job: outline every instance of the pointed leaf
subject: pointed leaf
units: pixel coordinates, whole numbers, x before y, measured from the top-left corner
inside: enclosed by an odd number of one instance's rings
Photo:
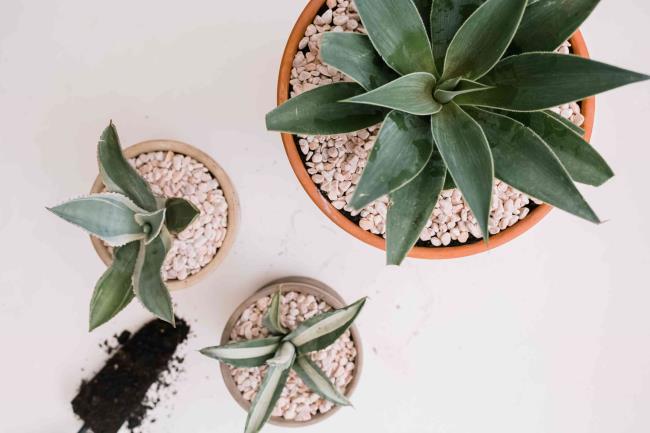
[[[248,415],[245,429],[245,433],[258,433],[270,417],[287,381],[291,366],[273,366],[269,368],[252,404]]]
[[[539,0],[529,3],[511,47],[513,53],[518,53],[536,51],[554,51],[565,41],[571,37],[596,7],[600,0]]]
[[[478,220],[481,231],[486,242],[489,236],[488,223],[491,205],[494,176],[494,168],[493,161],[487,138],[476,121],[453,102],[444,106],[443,110],[439,114],[432,116],[432,128],[434,141],[447,167],[449,173],[462,193],[467,203]]]
[[[431,216],[443,187],[446,175],[446,168],[440,156],[437,151],[420,173],[406,185],[390,194],[390,204],[387,215],[386,231],[387,249],[387,265],[400,265],[408,253],[416,243]]]
[[[204,348],[200,352],[201,354],[239,368],[248,368],[259,367],[265,365],[266,361],[272,358],[280,346],[281,337],[271,337],[261,339],[235,342],[220,346]]]
[[[415,4],[410,0],[356,0],[356,5],[363,24],[374,46],[389,66],[402,75],[418,72],[429,72],[435,75],[437,74],[426,28]]]
[[[517,30],[527,4],[527,0],[488,0],[471,15],[460,28],[452,40],[446,53],[444,69],[442,80],[457,77],[463,77],[471,79],[478,79],[490,70],[501,58],[510,44]]]
[[[271,302],[267,311],[263,319],[263,324],[272,334],[277,335],[284,335],[289,332],[282,326],[281,321],[281,293],[277,291],[272,297]]]
[[[324,372],[310,359],[308,355],[298,356],[293,366],[293,369],[309,389],[313,391],[325,399],[335,404],[342,406],[349,406],[350,402],[337,388],[330,380]]]
[[[494,158],[497,177],[513,187],[540,200],[594,223],[599,223],[599,219],[575,186],[568,173],[560,161],[542,139],[530,129],[515,120],[508,117],[482,110],[469,108],[469,112],[479,123],[487,135],[491,145]]]
[[[128,244],[115,250],[114,259],[112,264],[101,277],[97,283],[90,304],[90,311],[89,330],[91,331],[112,319],[116,315],[131,302],[134,296],[132,288],[132,278],[141,242],[136,241]]]
[[[359,182],[349,204],[355,209],[361,209],[377,199],[403,186],[416,176],[424,167],[432,154],[433,146],[429,123],[426,119],[393,110],[387,117],[381,128]]]
[[[65,220],[81,228],[87,232],[101,239],[111,246],[117,247],[146,237],[141,226],[134,220],[135,213],[144,212],[125,196],[117,193],[101,193],[71,200],[49,209],[53,213]]]
[[[155,211],[157,208],[154,196],[148,184],[127,161],[123,155],[119,139],[116,128],[112,123],[103,131],[98,144],[98,157],[100,172],[105,185],[110,191],[123,193],[135,202],[136,205],[147,211]]]
[[[371,90],[388,83],[398,78],[398,74],[388,67],[374,47],[368,36],[362,34],[345,32],[325,32],[321,40],[320,55],[324,63],[337,69],[353,79],[367,90]]]
[[[507,58],[498,63],[492,71],[481,79],[481,83],[495,87],[489,90],[461,95],[455,101],[462,105],[473,105],[504,109],[514,111],[534,111],[541,110],[578,100],[631,83],[646,80],[650,77],[577,56],[554,53],[528,53]]]
[[[388,110],[373,106],[363,106],[341,103],[339,101],[365,93],[364,88],[358,84],[345,82],[346,83],[336,83],[315,88],[290,99],[266,115],[267,130],[301,134],[329,135],[353,132],[376,124],[382,121]]]
[[[284,341],[289,341],[295,346],[299,353],[306,353],[323,349],[329,346],[337,340],[352,324],[360,312],[366,301],[366,297],[347,307],[329,312],[320,314],[309,319],[303,322],[292,332],[284,338]]]
[[[147,245],[160,234],[165,222],[166,209],[164,208],[155,212],[147,213],[139,213],[135,214],[135,220],[142,228],[146,235],[145,241]]]
[[[469,17],[485,0],[433,0],[431,8],[430,22],[432,44],[432,48],[436,64],[439,70],[443,70],[445,56],[450,43],[461,26]]]
[[[510,113],[512,117],[530,128],[545,141],[562,163],[574,181],[594,186],[600,186],[613,177],[614,173],[602,156],[586,141],[572,130],[568,128],[561,122],[544,112],[533,112],[531,113]]]
[[[169,198],[165,203],[166,212],[165,219],[165,224],[168,230],[173,234],[177,234],[183,231],[195,221],[200,216],[200,210],[193,204],[189,201],[181,198]]]
[[[273,367],[287,367],[291,366],[295,358],[296,352],[296,348],[291,342],[285,341],[280,344],[279,348],[275,353],[274,357],[266,361],[266,364]]]
[[[173,308],[169,292],[162,278],[161,269],[167,253],[164,240],[159,236],[154,239],[150,244],[141,247],[133,278],[134,292],[145,308],[161,319],[174,325],[174,319]]]
[[[372,91],[344,100],[343,102],[355,103],[369,105],[374,105],[393,109],[416,115],[429,115],[438,112],[443,107],[433,97],[433,93],[436,81],[435,77],[429,73],[421,72],[419,73],[413,73],[399,78]]]
[[[544,113],[550,116],[581,137],[584,137],[585,133],[584,129],[576,124],[551,110],[543,110]]]
[[[489,89],[489,87],[480,83],[473,81],[465,79],[461,79],[453,88],[454,89],[446,90],[443,88],[439,88],[434,92],[434,96],[435,100],[442,104],[446,104],[451,101],[457,96],[462,94],[480,91],[484,90]]]

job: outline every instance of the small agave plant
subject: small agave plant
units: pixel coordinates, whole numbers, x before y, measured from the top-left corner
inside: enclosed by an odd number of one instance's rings
[[[106,323],[137,297],[145,308],[158,317],[174,325],[174,314],[170,295],[161,275],[161,268],[172,243],[172,234],[179,233],[192,223],[199,214],[199,210],[191,203],[181,198],[166,199],[154,195],[148,184],[124,158],[115,126],[111,123],[102,134],[98,144],[98,161],[100,174],[107,191],[77,198],[48,209],[65,220],[79,227],[114,248],[113,263],[97,282],[90,305],[90,331]]]
[[[268,310],[263,319],[263,324],[271,333],[271,337],[254,340],[235,342],[220,346],[201,349],[202,354],[238,368],[252,368],[267,365],[268,370],[249,411],[244,433],[258,433],[270,417],[286,383],[292,368],[308,387],[323,398],[335,404],[345,406],[351,405],[346,397],[342,395],[321,369],[311,360],[309,353],[325,349],[333,343],[350,328],[366,302],[364,298],[347,307],[317,315],[301,323],[294,331],[290,332],[282,326],[280,319],[280,292],[273,296]]]
[[[494,176],[522,192],[594,223],[601,222],[573,182],[599,186],[613,176],[612,170],[594,148],[582,138],[584,132],[548,109],[650,77],[595,61],[553,52],[574,33],[600,1],[594,0],[354,0],[367,34],[329,32],[323,35],[320,52],[321,60],[355,80],[322,86],[296,96],[266,115],[268,130],[310,135],[331,135],[356,131],[384,121],[365,169],[351,199],[351,207],[358,210],[387,194],[390,202],[387,218],[387,263],[400,264],[416,242],[434,208],[441,190],[458,186],[476,218],[487,243]]]

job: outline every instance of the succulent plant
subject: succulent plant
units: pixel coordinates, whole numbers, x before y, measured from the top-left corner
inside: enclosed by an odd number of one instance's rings
[[[306,135],[332,135],[356,131],[384,121],[350,204],[357,211],[386,194],[390,202],[387,218],[387,263],[400,264],[416,242],[431,215],[441,190],[457,186],[477,219],[486,243],[489,237],[488,226],[494,176],[522,192],[592,222],[601,222],[573,182],[599,186],[613,176],[612,170],[594,148],[581,138],[584,132],[548,109],[650,77],[580,57],[553,52],[574,33],[600,1],[596,0],[354,0],[367,34],[332,32],[323,34],[320,51],[321,60],[355,80],[322,86],[295,96],[267,115],[267,129]]]
[[[292,368],[308,387],[323,398],[335,404],[344,406],[351,405],[347,399],[328,378],[324,372],[311,360],[309,353],[327,348],[350,328],[366,302],[364,298],[344,308],[323,313],[304,321],[293,331],[286,330],[280,322],[281,293],[275,293],[272,298],[269,308],[263,319],[263,324],[271,333],[271,337],[252,340],[233,342],[220,346],[206,348],[201,350],[202,354],[238,368],[252,368],[267,365],[268,369],[263,381],[250,407],[244,433],[258,433],[270,417],[286,383]]]
[[[190,225],[199,214],[199,210],[191,203],[181,198],[166,199],[154,195],[148,184],[127,161],[123,155],[116,129],[112,121],[102,134],[98,144],[98,162],[101,178],[106,188],[106,192],[76,198],[48,209],[55,214],[100,239],[114,249],[112,264],[97,282],[91,301],[89,326],[91,331],[110,320],[123,309],[137,296],[143,306],[156,316],[174,325],[174,315],[170,295],[161,275],[161,268],[172,243],[172,235],[180,232]]]

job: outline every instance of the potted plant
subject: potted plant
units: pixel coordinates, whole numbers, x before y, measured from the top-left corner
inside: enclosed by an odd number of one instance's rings
[[[175,239],[186,237],[186,231],[199,224],[204,217],[205,203],[199,200],[186,200],[179,191],[178,196],[156,189],[157,182],[150,183],[136,171],[137,162],[129,163],[123,154],[115,126],[111,123],[104,131],[98,144],[98,162],[101,181],[96,182],[91,195],[73,199],[48,209],[55,214],[89,233],[97,250],[109,267],[96,284],[91,301],[89,325],[91,331],[111,319],[137,297],[145,308],[161,319],[174,325],[174,312],[167,284],[169,273],[163,276],[169,252],[175,247]],[[149,178],[156,181],[169,174],[157,169]],[[156,147],[155,142],[135,149],[147,152]],[[144,153],[145,159],[164,160],[156,154]],[[236,209],[236,201],[232,205]]]
[[[399,264],[410,251],[414,257],[449,258],[477,253],[507,242],[539,221],[554,206],[593,222],[600,221],[573,183],[600,186],[614,174],[596,150],[587,143],[594,117],[592,95],[649,77],[590,60],[577,29],[599,1],[468,0],[459,2],[417,0],[358,0],[354,2],[311,0],[294,29],[283,58],[278,91],[279,107],[267,115],[267,129],[284,132],[283,140],[293,168],[309,195],[331,219],[360,239],[387,250],[388,264]],[[379,206],[387,239],[366,232],[352,220],[372,228],[367,218]],[[586,132],[552,111],[578,111],[581,107],[571,101],[582,101]],[[448,233],[427,246],[414,246],[425,233]],[[568,38],[573,46],[573,56],[554,52],[561,45],[566,53]],[[359,144],[366,155],[349,155],[348,151]],[[460,242],[484,238],[484,242],[460,246]],[[349,179],[344,176],[350,165],[358,167]],[[507,198],[497,203],[492,196],[503,192]],[[516,212],[529,213],[524,222]],[[496,219],[499,212],[513,218]],[[316,185],[328,195],[324,198]]]
[[[237,402],[248,411],[245,433],[258,433],[267,421],[277,425],[292,427],[309,425],[331,416],[341,406],[347,406],[360,376],[362,361],[362,351],[358,332],[352,324],[365,304],[365,298],[346,307],[339,295],[323,284],[314,280],[302,278],[288,278],[269,284],[247,300],[233,313],[224,330],[220,346],[204,348],[200,353],[221,361],[221,371],[228,389]]]

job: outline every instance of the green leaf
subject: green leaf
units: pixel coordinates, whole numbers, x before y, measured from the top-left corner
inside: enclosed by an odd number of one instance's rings
[[[200,353],[206,356],[239,368],[250,368],[259,367],[265,365],[266,361],[272,358],[280,346],[281,337],[275,337],[229,343],[225,345],[214,347],[208,347],[201,350]]]
[[[248,415],[245,429],[245,433],[258,433],[270,417],[287,381],[291,366],[280,365],[269,367],[267,372],[258,392],[252,404]]]
[[[541,137],[522,124],[511,118],[482,110],[469,108],[468,110],[479,123],[485,132],[491,145],[494,158],[497,177],[513,187],[544,202],[592,222],[599,223],[599,219],[575,186],[566,169]]]
[[[355,103],[369,105],[374,105],[393,109],[416,115],[429,115],[438,112],[443,107],[433,97],[433,93],[436,81],[435,77],[431,73],[421,72],[403,76],[387,84],[369,92],[344,100],[343,102]]]
[[[282,326],[281,321],[281,293],[277,291],[272,297],[268,310],[264,316],[263,320],[263,324],[272,334],[277,335],[284,335],[289,332]]]
[[[465,79],[460,79],[452,90],[446,90],[440,87],[434,91],[434,96],[435,100],[442,104],[446,104],[453,100],[457,96],[462,94],[480,91],[484,90],[489,89],[489,87],[477,82]]]
[[[141,247],[134,273],[133,280],[134,291],[136,295],[146,309],[159,318],[174,325],[174,319],[173,308],[169,292],[162,278],[161,270],[167,251],[164,240],[159,236],[154,239],[150,244]]]
[[[418,72],[429,72],[437,76],[436,69],[426,28],[415,4],[410,0],[356,0],[356,5],[363,24],[372,42],[376,49],[389,66],[402,75]]]
[[[92,331],[107,322],[115,316],[131,302],[134,296],[132,288],[132,278],[137,258],[141,243],[136,241],[128,244],[115,250],[114,259],[112,264],[105,272],[96,284],[90,305],[90,311],[89,330]]]
[[[334,343],[352,324],[360,312],[366,301],[365,297],[355,303],[347,307],[329,312],[320,314],[309,319],[303,322],[292,332],[283,339],[292,343],[301,354],[324,349]]]
[[[593,95],[628,84],[646,80],[650,77],[577,56],[554,53],[529,53],[505,58],[491,72],[481,79],[481,82],[494,88],[488,90],[461,95],[455,100],[459,104],[499,108],[512,111],[534,111],[546,109],[570,102],[580,100]]]
[[[434,140],[451,176],[463,195],[465,200],[476,217],[486,242],[489,236],[488,223],[491,205],[494,176],[494,168],[492,156],[487,139],[479,124],[470,116],[453,102],[444,106],[443,110],[439,114],[432,116],[432,128]]]
[[[416,176],[425,166],[433,151],[433,144],[429,124],[426,119],[393,110],[387,117],[381,128],[359,182],[349,204],[355,209],[361,209],[377,199],[403,186]]]
[[[296,348],[291,342],[285,341],[280,344],[279,348],[275,353],[274,357],[266,361],[266,364],[273,367],[288,367],[292,365],[295,358],[296,352]]]
[[[538,0],[529,4],[513,41],[511,48],[513,53],[518,53],[536,51],[554,51],[565,41],[570,38],[591,13],[601,0]]]
[[[100,193],[71,200],[57,206],[48,209],[61,218],[81,228],[87,232],[101,239],[111,246],[117,247],[147,237],[141,226],[135,221],[135,213],[145,212],[125,196],[117,193]]]
[[[527,4],[527,0],[488,0],[475,11],[462,25],[450,43],[446,54],[442,79],[461,77],[472,79],[478,79],[490,70],[501,58],[510,44],[517,30]]]
[[[413,0],[413,2],[416,6],[427,31],[428,35],[430,31],[430,24],[431,8],[432,0]]]
[[[325,399],[335,404],[342,406],[349,406],[350,402],[336,387],[329,379],[325,373],[310,359],[308,355],[298,356],[292,370],[294,370],[305,384],[310,389]]]
[[[165,224],[170,232],[174,234],[177,234],[183,231],[195,221],[200,216],[200,210],[193,204],[189,201],[181,198],[170,198],[165,203],[166,213],[165,220]]]
[[[406,185],[390,194],[390,204],[387,215],[386,231],[387,247],[387,265],[400,265],[410,250],[416,243],[431,216],[445,182],[446,174],[446,166],[436,151],[422,171]]]
[[[613,177],[614,173],[602,156],[586,141],[563,123],[545,112],[534,112],[530,113],[509,113],[509,116],[517,120],[530,128],[541,137],[559,159],[574,181],[594,186],[600,186]]]
[[[136,205],[147,211],[153,211],[157,210],[155,198],[148,184],[127,161],[123,155],[117,131],[112,122],[103,132],[98,143],[98,159],[100,172],[103,182],[109,191],[123,193],[133,200]]]
[[[581,137],[584,137],[585,133],[584,129],[576,124],[551,110],[543,110],[544,113],[550,116]]]
[[[453,179],[450,175],[447,175],[445,179],[443,190],[455,189],[457,187]]]
[[[292,98],[266,115],[266,125],[268,130],[301,134],[330,135],[353,132],[376,124],[382,121],[388,110],[379,107],[371,106],[362,106],[338,102],[365,92],[363,87],[355,83],[344,82],[321,86]]]
[[[142,228],[146,235],[145,243],[148,245],[151,241],[159,235],[165,223],[165,219],[166,209],[164,208],[157,211],[149,213],[139,213],[135,214],[135,220]]]
[[[432,45],[432,49],[438,70],[443,70],[445,56],[450,43],[461,26],[469,17],[486,0],[433,0],[431,8],[430,22]]]
[[[353,79],[367,90],[371,90],[395,80],[398,76],[392,69],[387,66],[372,44],[368,36],[356,33],[342,32],[328,32],[323,34],[320,47],[320,55],[323,62],[337,69]]]

